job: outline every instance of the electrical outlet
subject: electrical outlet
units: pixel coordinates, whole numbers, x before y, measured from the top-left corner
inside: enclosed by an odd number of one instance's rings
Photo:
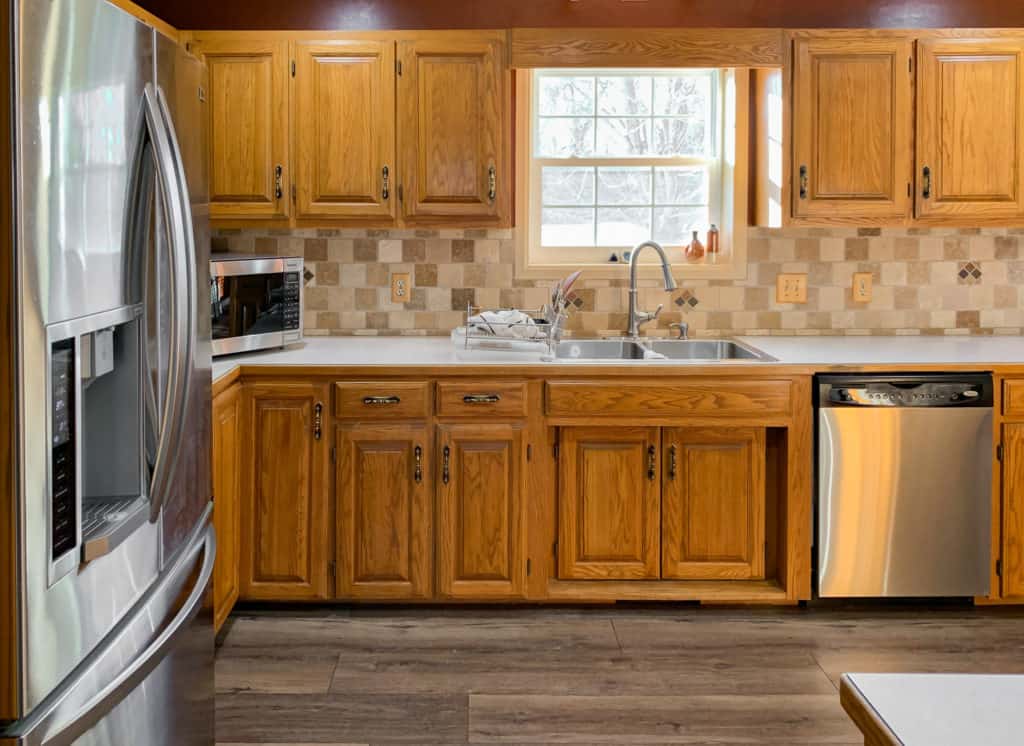
[[[410,273],[395,273],[391,275],[391,302],[404,304],[410,302],[411,298],[411,286]]]
[[[873,292],[872,288],[873,284],[873,274],[869,272],[853,273],[852,296],[854,302],[863,303],[867,303],[871,301]]]
[[[779,274],[777,277],[777,287],[776,302],[781,304],[784,303],[791,303],[802,304],[807,302],[807,275],[802,273],[800,274]]]

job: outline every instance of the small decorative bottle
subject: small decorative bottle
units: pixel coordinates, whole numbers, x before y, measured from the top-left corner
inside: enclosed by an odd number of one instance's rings
[[[720,237],[719,230],[715,224],[711,224],[707,237],[706,252],[711,263],[716,263],[720,250]]]
[[[698,236],[698,231],[694,230],[692,233],[692,240],[686,248],[684,253],[685,259],[689,262],[698,262],[703,260],[705,253],[705,248]]]

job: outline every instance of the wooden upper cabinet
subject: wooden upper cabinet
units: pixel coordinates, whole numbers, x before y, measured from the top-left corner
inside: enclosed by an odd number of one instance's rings
[[[378,224],[393,221],[395,214],[397,175],[395,152],[395,46],[393,41],[357,41],[340,40],[327,42],[296,42],[293,106],[296,198],[297,217],[372,219]]]
[[[521,425],[509,424],[439,425],[438,512],[438,590],[441,597],[475,599],[522,597],[525,593],[526,573],[524,475],[524,433]]]
[[[194,42],[194,50],[205,58],[209,72],[208,108],[210,117],[210,215],[216,219],[286,218],[289,213],[289,177],[287,159],[289,138],[287,96],[288,65],[288,42],[224,39],[211,35]]]
[[[561,430],[559,469],[559,509],[558,574],[561,579],[638,579],[659,577],[660,548],[660,432],[658,428],[569,427]]]
[[[214,513],[213,522],[217,539],[217,552],[213,583],[214,599],[214,629],[219,630],[229,615],[239,595],[240,505],[239,481],[240,477],[240,387],[235,385],[218,395],[213,403],[212,464]]]
[[[968,220],[1012,220],[1024,216],[1024,157],[1022,153],[1024,130],[1024,68],[1024,39],[987,39],[979,40],[923,40],[918,43],[918,80],[917,217]]]
[[[372,425],[357,424],[337,428],[338,461],[336,474],[338,571],[337,594],[339,598],[372,599],[409,599],[430,597],[432,588],[432,506],[430,437],[426,425]]]
[[[507,71],[505,63],[505,44],[495,38],[468,39],[465,35],[433,33],[420,38],[397,43],[401,70],[399,81],[399,132],[403,193],[403,216],[410,222],[434,222],[454,218],[495,224],[506,214],[511,182],[505,150],[507,145],[508,112],[506,107]]]
[[[663,434],[664,464],[664,483],[662,501],[662,577],[678,579],[759,579],[764,577],[765,555],[765,432],[763,428],[706,429],[666,429]]]
[[[1002,595],[1006,598],[1024,598],[1024,423],[1003,424],[1002,496],[1003,500],[1002,553]]]
[[[260,383],[245,385],[244,400],[249,431],[244,447],[243,553],[242,596],[248,599],[288,600],[330,599],[332,592],[328,580],[328,567],[331,560],[328,438],[324,423],[328,415],[329,385],[316,383]]]
[[[793,138],[792,196],[794,218],[902,219],[911,217],[912,149],[912,42],[902,39],[849,40],[845,39],[796,39],[794,51]]]

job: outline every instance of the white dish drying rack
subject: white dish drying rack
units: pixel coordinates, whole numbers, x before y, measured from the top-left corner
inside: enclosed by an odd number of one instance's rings
[[[546,305],[538,309],[488,309],[467,303],[464,326],[454,329],[451,336],[456,348],[463,351],[480,350],[533,353],[541,352],[543,360],[554,360],[555,348],[561,340],[568,314],[565,310],[555,310],[552,306]],[[474,322],[470,320],[485,313],[515,310],[533,319],[533,325],[524,325],[521,321],[506,323],[489,319],[485,322]],[[501,334],[502,330],[510,330],[514,327],[521,327],[525,335]],[[494,333],[478,330],[479,326],[488,326]]]

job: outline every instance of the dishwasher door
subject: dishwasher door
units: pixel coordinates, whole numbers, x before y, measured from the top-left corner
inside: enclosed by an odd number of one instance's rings
[[[819,408],[818,470],[818,585],[820,597],[938,597],[983,596],[990,592],[993,421],[991,407],[939,408],[918,407],[824,406]]]

